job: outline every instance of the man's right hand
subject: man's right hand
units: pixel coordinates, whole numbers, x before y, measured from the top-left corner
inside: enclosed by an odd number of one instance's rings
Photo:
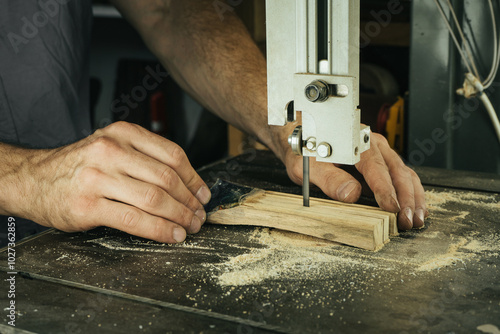
[[[37,151],[19,171],[19,189],[27,200],[17,203],[9,213],[33,220],[42,225],[70,232],[88,230],[98,226],[109,226],[140,237],[168,243],[182,242],[188,233],[197,233],[206,219],[206,214],[202,206],[209,201],[211,195],[207,186],[190,164],[186,155],[179,146],[136,125],[123,122],[117,122],[78,142],[58,149]]]

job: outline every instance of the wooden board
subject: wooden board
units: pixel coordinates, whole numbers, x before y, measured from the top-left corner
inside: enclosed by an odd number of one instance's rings
[[[396,215],[372,207],[353,204],[346,204],[334,201],[314,198],[310,198],[310,207],[302,206],[302,196],[276,192],[259,190],[242,199],[238,206],[213,212],[208,217],[207,221],[214,224],[229,225],[246,225],[268,227],[291,231],[373,251],[381,249],[385,243],[389,241],[389,236],[397,234]]]

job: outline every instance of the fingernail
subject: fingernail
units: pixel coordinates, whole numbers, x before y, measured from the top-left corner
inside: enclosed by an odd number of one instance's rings
[[[405,215],[410,223],[410,226],[413,226],[413,213],[411,209],[410,208],[406,208],[404,211]]]
[[[210,201],[211,197],[211,193],[207,186],[203,185],[198,191],[196,195],[196,198],[204,205],[206,204]]]
[[[180,243],[184,241],[186,237],[186,233],[184,229],[182,228],[174,228],[173,232],[173,236],[174,240],[178,243]]]
[[[399,203],[397,199],[397,196],[395,194],[391,194],[391,200],[393,204],[397,207],[400,212],[401,210],[401,208]]]
[[[198,209],[195,213],[195,214],[200,220],[202,225],[205,222],[206,218],[206,213],[204,209]]]
[[[421,222],[424,222],[425,218],[424,212],[423,209],[420,208],[416,210],[415,213],[418,218]]]
[[[341,186],[339,188],[337,192],[338,199],[341,201],[344,201],[358,186],[357,182],[351,181],[349,181],[347,182]]]
[[[197,233],[201,228],[201,222],[200,217],[199,219],[197,215],[193,216],[192,221],[190,227],[190,233]]]

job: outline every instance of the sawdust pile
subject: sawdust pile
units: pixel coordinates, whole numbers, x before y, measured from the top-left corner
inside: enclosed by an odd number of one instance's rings
[[[249,253],[231,258],[223,264],[223,272],[218,278],[219,284],[223,286],[232,285],[244,285],[255,284],[270,278],[277,278],[282,275],[289,277],[304,277],[298,274],[306,272],[310,275],[317,277],[321,276],[322,269],[326,267],[331,270],[360,265],[362,261],[343,257],[342,254],[332,254],[321,250],[322,248],[326,250],[341,247],[339,244],[290,232],[275,230],[271,230],[267,228],[258,228],[250,238],[267,247],[253,250]],[[369,268],[374,266],[368,263]]]
[[[425,196],[429,211],[436,210],[444,210],[443,205],[449,202],[459,203],[464,205],[468,205],[479,206],[484,209],[493,210],[500,210],[500,202],[497,201],[495,195],[489,195],[481,194],[470,192],[456,192],[452,191],[442,192],[430,191],[426,191]]]
[[[464,236],[453,235],[456,224],[467,224],[470,211],[455,211],[447,207],[450,202],[460,203],[464,209],[469,205],[479,206],[483,209],[500,213],[500,204],[494,195],[487,195],[463,192],[440,192],[426,191],[426,199],[433,223],[448,227],[449,232],[433,229],[432,225],[413,240],[394,239],[379,254],[344,246],[331,242],[290,232],[260,228],[256,229],[251,238],[264,247],[252,250],[248,253],[233,257],[218,266],[216,281],[222,286],[238,286],[262,283],[266,280],[284,277],[302,279],[320,279],[332,272],[349,272],[373,268],[388,272],[411,272],[417,275],[423,275],[446,268],[462,269],[467,266],[467,262],[486,256],[500,256],[500,235],[491,234],[486,236],[481,236],[474,233]],[[413,253],[408,257],[400,254]],[[436,238],[442,242],[436,243]]]
[[[445,267],[459,263],[465,264],[465,260],[471,258],[471,254],[466,254],[458,251],[468,243],[468,240],[465,238],[459,238],[459,241],[451,244],[446,252],[435,257],[431,258],[427,261],[418,266],[417,271],[431,271],[436,269]]]
[[[500,256],[500,235],[496,234],[492,234],[484,236],[474,236],[474,239],[464,246],[463,248],[472,252],[477,253],[489,252],[494,256]]]

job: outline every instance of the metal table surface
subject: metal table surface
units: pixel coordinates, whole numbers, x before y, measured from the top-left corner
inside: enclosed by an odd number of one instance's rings
[[[437,180],[464,190],[475,184],[484,191],[460,190],[442,186],[426,186],[431,215],[422,230],[405,232],[394,238],[380,252],[372,252],[273,230],[249,227],[204,226],[201,232],[179,245],[166,245],[135,237],[103,227],[84,233],[67,233],[53,230],[16,244],[15,277],[16,329],[39,333],[263,333],[285,332],[304,333],[445,333],[477,333],[500,326],[500,218],[500,177],[493,175],[484,177],[456,174],[454,179],[448,171],[419,169],[422,180]],[[299,193],[300,189],[289,181],[281,163],[267,152],[251,152],[245,155],[203,168],[199,173],[210,185],[217,177],[261,188]],[[2,279],[0,304],[7,315],[9,283]],[[7,277],[7,252],[5,248],[0,254],[0,266]],[[10,333],[5,315],[0,325],[0,333]],[[311,195],[321,196],[314,188]],[[374,202],[366,196],[364,203]]]

